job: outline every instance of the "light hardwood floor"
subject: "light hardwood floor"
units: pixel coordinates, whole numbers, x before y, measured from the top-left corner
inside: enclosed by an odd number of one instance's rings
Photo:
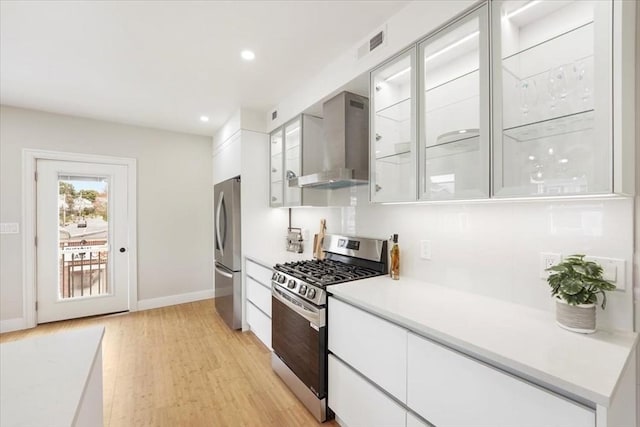
[[[4,342],[98,324],[106,326],[103,350],[104,426],[309,426],[319,425],[304,407],[271,370],[269,350],[250,332],[231,331],[215,312],[214,303],[212,299],[197,302],[138,312],[45,324],[33,329],[0,335],[0,342]],[[322,426],[339,426],[333,421]]]

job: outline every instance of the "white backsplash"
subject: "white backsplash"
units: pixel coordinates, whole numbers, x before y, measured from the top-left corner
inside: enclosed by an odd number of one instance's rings
[[[557,252],[564,256],[579,253],[595,256],[625,259],[626,270],[617,274],[626,276],[626,291],[608,292],[607,311],[598,310],[599,327],[633,330],[632,270],[633,248],[633,199],[591,200],[574,200],[518,202],[513,201],[469,204],[392,205],[362,205],[355,207],[323,209],[296,209],[293,214],[294,225],[311,229],[311,240],[316,231],[319,217],[327,217],[328,232],[371,237],[387,238],[393,233],[398,233],[401,252],[401,275],[550,311],[554,309],[548,286],[540,276],[540,252]],[[420,259],[420,240],[429,240],[431,244],[431,260]]]

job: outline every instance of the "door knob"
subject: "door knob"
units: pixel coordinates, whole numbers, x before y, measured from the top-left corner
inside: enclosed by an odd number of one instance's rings
[[[122,253],[126,252],[126,249],[123,247],[118,250]]]

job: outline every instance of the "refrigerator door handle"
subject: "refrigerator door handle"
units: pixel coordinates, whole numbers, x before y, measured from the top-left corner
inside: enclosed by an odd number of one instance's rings
[[[221,256],[224,256],[224,242],[221,235],[220,230],[220,217],[224,202],[224,193],[225,192],[221,191],[218,199],[216,217],[216,221],[215,228],[217,245],[219,250],[220,250]],[[225,234],[226,236],[226,229]],[[226,212],[225,215],[226,218]],[[225,226],[226,228],[226,223]]]
[[[227,278],[233,278],[233,273],[230,273],[220,269],[216,266],[214,267],[215,271],[219,274]]]

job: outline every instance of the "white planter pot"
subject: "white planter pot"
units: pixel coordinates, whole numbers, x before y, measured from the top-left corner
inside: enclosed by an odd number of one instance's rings
[[[596,331],[596,304],[591,304],[571,305],[560,299],[556,299],[556,323],[563,328],[574,332],[583,333],[592,333]]]

